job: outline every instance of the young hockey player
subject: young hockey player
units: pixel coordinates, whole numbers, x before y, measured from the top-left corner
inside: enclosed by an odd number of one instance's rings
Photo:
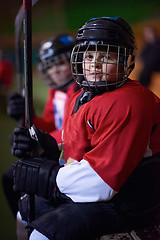
[[[22,128],[15,129],[12,152],[15,156],[24,159],[17,162],[15,168],[15,178],[14,191],[23,192],[34,195],[44,200],[44,205],[35,206],[36,211],[35,220],[27,225],[32,232],[29,240],[76,240],[92,240],[105,234],[123,230],[128,226],[143,223],[149,221],[153,215],[152,207],[157,211],[155,198],[154,194],[158,192],[158,188],[153,187],[154,181],[159,174],[157,168],[153,168],[159,160],[160,144],[159,138],[160,134],[160,100],[148,89],[142,86],[139,82],[130,80],[128,77],[134,67],[136,47],[135,38],[129,25],[120,17],[111,18],[107,17],[90,19],[78,32],[71,60],[73,75],[76,82],[83,88],[70,97],[66,106],[63,128],[64,155],[67,161],[66,166],[60,166],[58,162],[59,154],[57,145],[54,139],[34,126],[29,130]],[[32,159],[30,154],[37,144],[35,137],[43,150],[43,156],[37,155]]]

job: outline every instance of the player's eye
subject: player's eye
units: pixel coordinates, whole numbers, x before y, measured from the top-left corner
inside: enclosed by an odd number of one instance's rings
[[[90,61],[94,60],[93,59],[93,55],[88,53],[88,54],[85,55],[85,60]]]

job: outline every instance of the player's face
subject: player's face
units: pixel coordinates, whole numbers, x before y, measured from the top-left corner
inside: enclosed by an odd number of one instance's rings
[[[87,81],[94,82],[106,81],[114,82],[120,78],[122,77],[122,76],[120,68],[122,68],[117,65],[117,54],[113,53],[108,53],[100,51],[101,52],[88,51],[84,54],[83,65],[83,73]]]
[[[70,78],[72,76],[71,69],[69,61],[61,60],[56,63],[54,63],[52,67],[47,70],[47,72],[51,79],[53,79],[55,84],[61,84],[65,83],[66,79]]]

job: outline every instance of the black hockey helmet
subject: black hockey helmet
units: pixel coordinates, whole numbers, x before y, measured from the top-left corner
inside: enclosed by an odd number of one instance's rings
[[[47,74],[47,70],[53,66],[55,64],[60,64],[61,61],[65,61],[70,62],[71,53],[75,43],[75,40],[73,36],[69,34],[61,34],[48,40],[43,42],[42,43],[39,50],[38,63],[38,70],[40,71],[42,78],[45,82],[46,83],[54,89],[58,89],[67,85],[72,81],[73,81],[73,77],[67,78],[66,79],[65,83],[61,84],[62,83],[59,84],[55,83],[53,79]]]
[[[136,43],[132,29],[126,21],[119,17],[112,18],[108,17],[102,17],[98,18],[94,18],[90,19],[86,24],[79,29],[77,34],[75,47],[72,52],[71,62],[72,68],[72,73],[77,83],[82,87],[88,90],[95,90],[99,92],[109,91],[119,87],[124,84],[127,80],[127,78],[133,69],[134,68],[136,51]],[[102,81],[96,81],[96,73],[95,76],[95,81],[89,82],[87,79],[87,74],[83,70],[83,60],[85,55],[90,51],[94,51],[97,55],[98,52],[106,52],[106,57],[108,58],[109,54],[112,53],[116,54],[117,58],[116,65],[121,67],[121,74],[117,71],[115,74],[115,82],[111,82],[107,80],[109,78],[109,74],[106,73]],[[105,64],[108,64],[108,60],[107,58]]]

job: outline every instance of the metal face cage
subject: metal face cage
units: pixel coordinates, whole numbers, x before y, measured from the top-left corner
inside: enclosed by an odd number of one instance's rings
[[[129,75],[133,68],[134,62],[134,56],[132,51],[126,47],[106,44],[102,44],[90,42],[86,44],[80,44],[75,46],[72,52],[71,59],[71,66],[73,76],[75,80],[81,87],[90,91],[103,92],[107,91],[111,91],[123,85],[127,80],[128,75]]]
[[[47,58],[41,59],[41,60],[38,65],[38,71],[39,71],[42,78],[46,84],[54,89],[58,89],[71,82],[72,78],[73,77],[67,78],[66,76],[66,81],[62,84],[63,83],[59,84],[55,83],[54,79],[49,76],[47,72],[48,69],[53,67],[55,65],[60,65],[65,63],[67,64],[70,60],[69,61],[71,53],[69,50],[68,52],[57,55],[51,56]]]

